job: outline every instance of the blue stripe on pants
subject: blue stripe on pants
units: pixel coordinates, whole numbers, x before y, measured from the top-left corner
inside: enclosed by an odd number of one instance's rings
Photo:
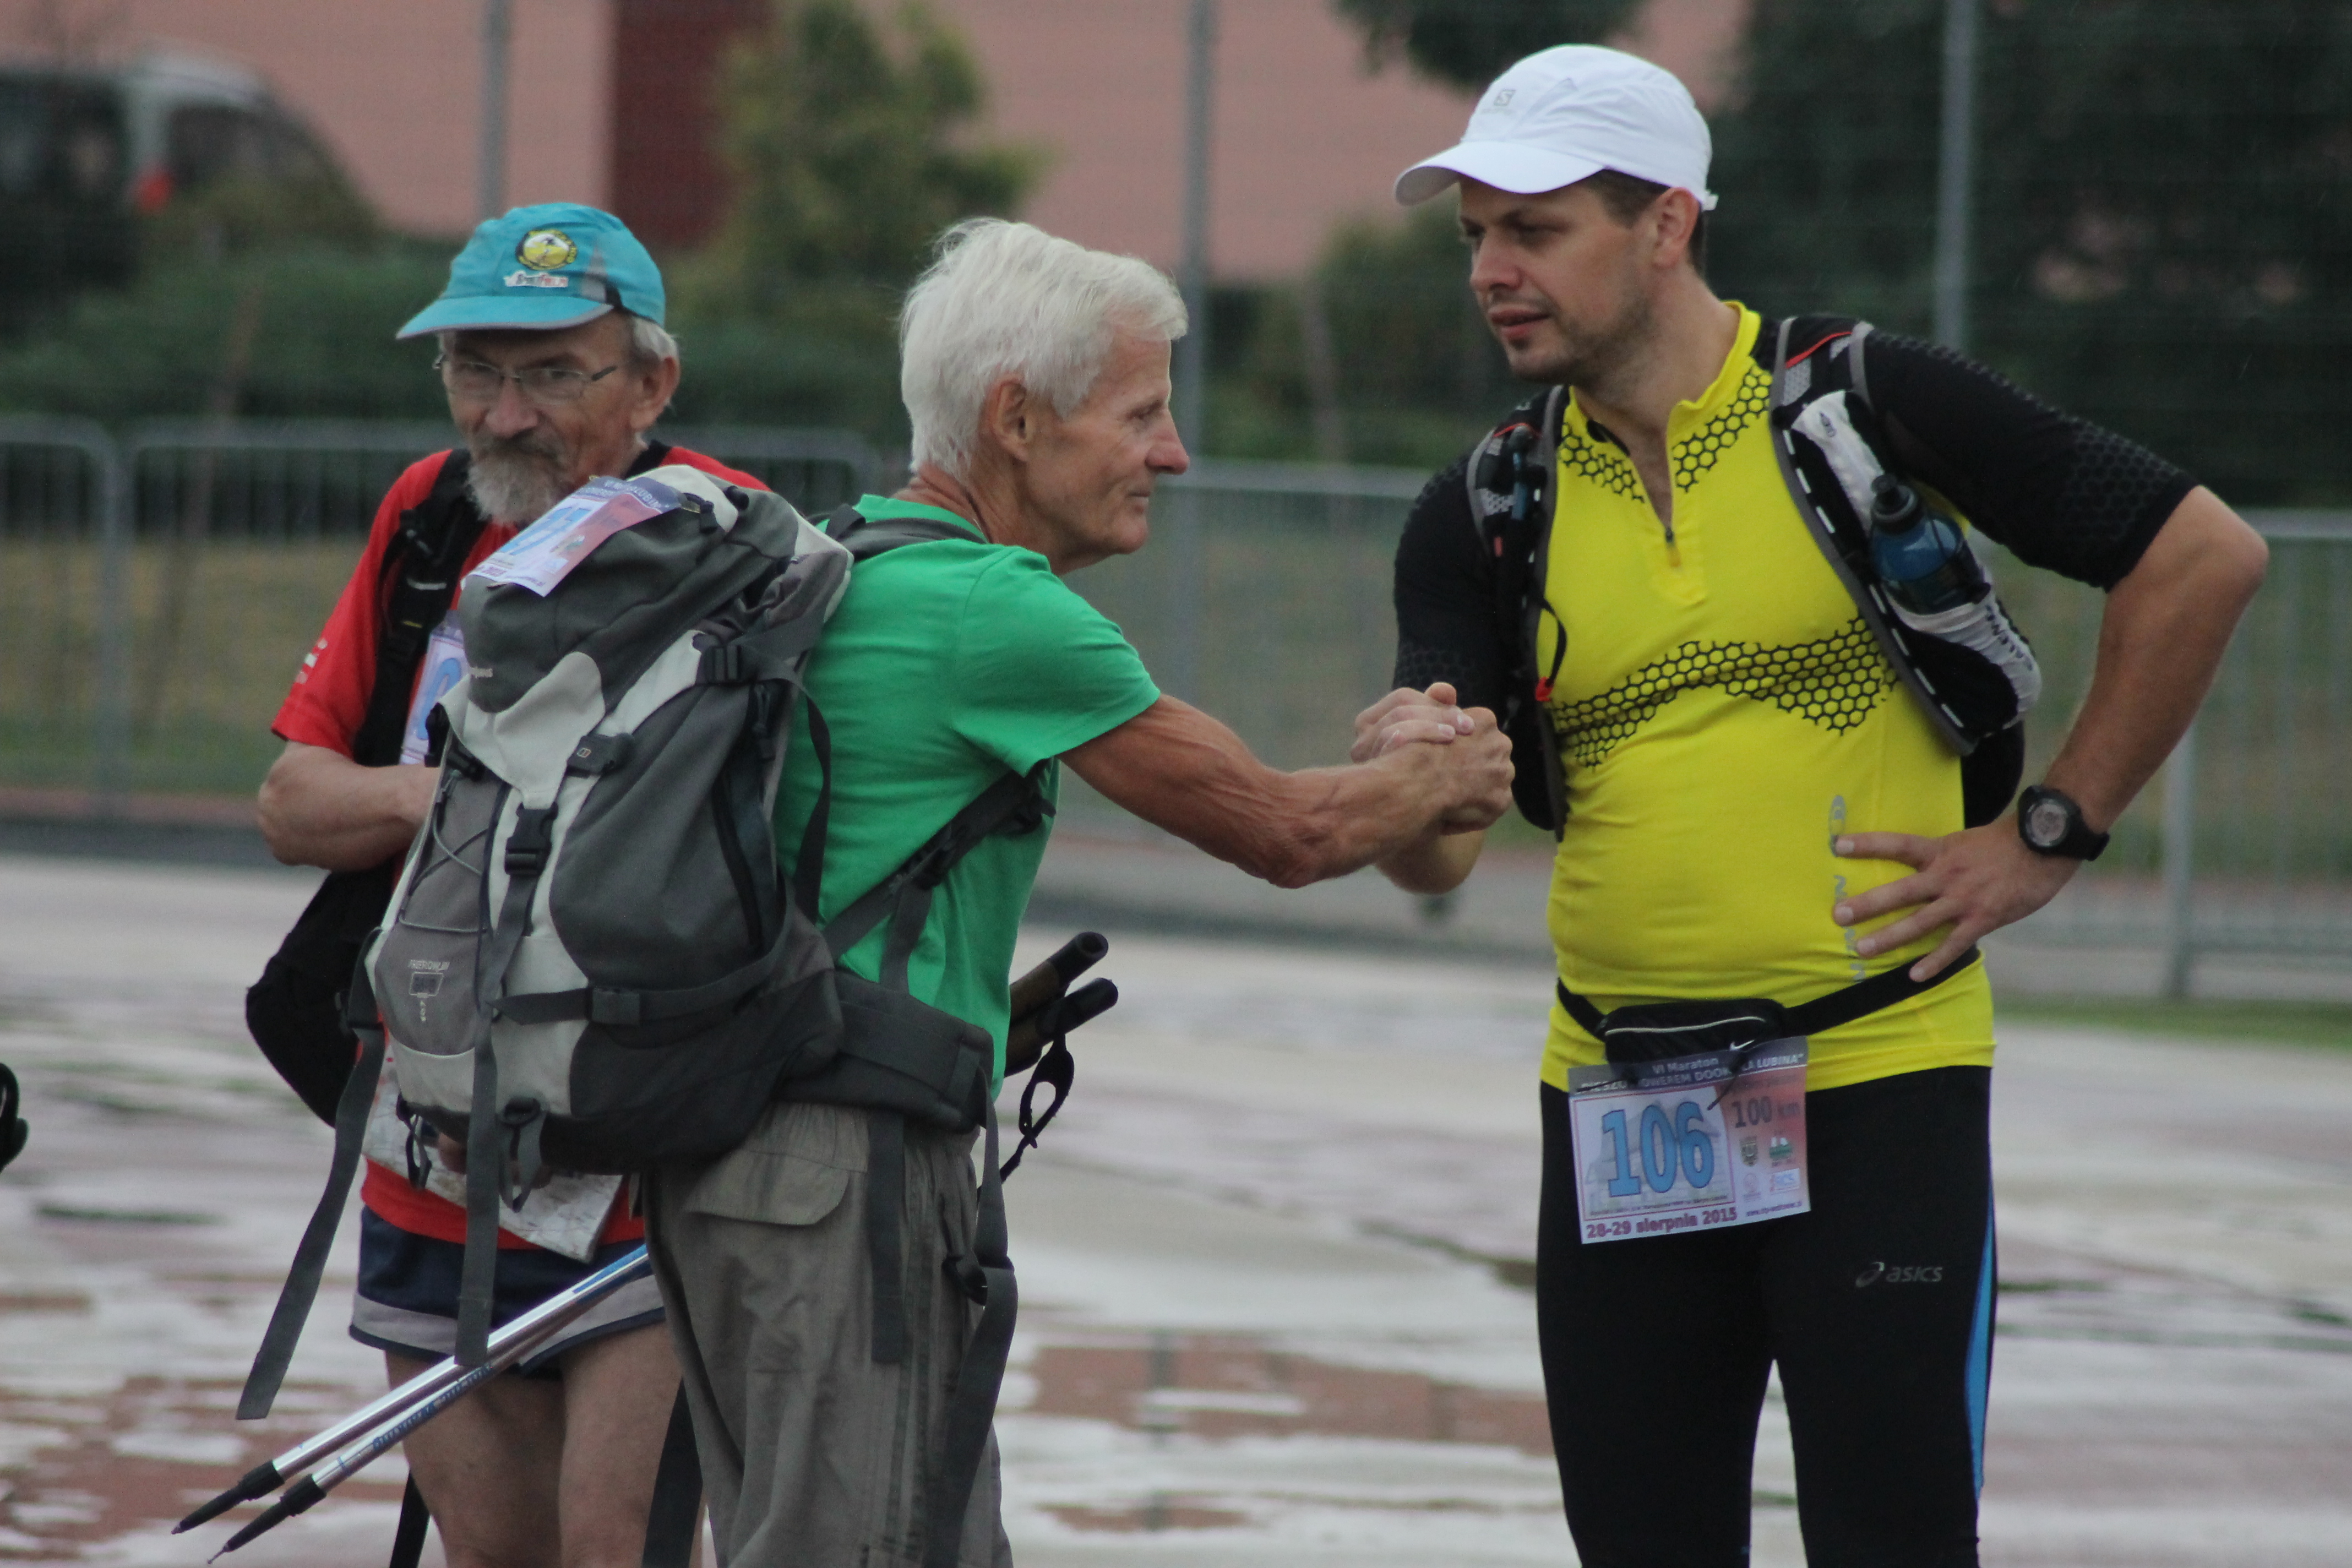
[[[1995,1264],[1994,1241],[1991,1220],[1989,1216],[1966,1368],[1966,1390],[1976,1489],[1980,1497],[1984,1482],[1984,1438],[1989,1386]]]

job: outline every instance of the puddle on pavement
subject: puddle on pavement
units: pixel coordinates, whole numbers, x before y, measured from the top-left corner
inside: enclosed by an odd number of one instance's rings
[[[235,1420],[237,1384],[134,1376],[107,1394],[63,1395],[0,1388],[0,1431],[7,1440],[5,1468],[0,1468],[0,1561],[68,1563],[80,1559],[83,1548],[176,1521],[257,1464],[362,1403],[343,1386],[289,1384],[270,1419],[248,1423]],[[337,1490],[337,1498],[371,1501],[399,1500],[404,1477],[398,1464],[389,1461]],[[191,1555],[219,1547],[231,1528],[259,1511],[259,1504],[247,1504],[194,1540]],[[87,1310],[87,1302],[78,1302],[16,1310]]]
[[[1135,1430],[1217,1440],[1253,1436],[1309,1436],[1507,1446],[1537,1458],[1552,1453],[1545,1403],[1538,1394],[1479,1388],[1411,1373],[1349,1366],[1276,1349],[1248,1337],[1162,1334],[1041,1344],[1030,1367],[1036,1392],[1029,1409],[1037,1414],[1091,1418]],[[1107,1523],[1087,1528],[1156,1528]]]
[[[1227,1529],[1247,1525],[1249,1517],[1240,1512],[1171,1498],[1156,1498],[1130,1507],[1117,1508],[1075,1505],[1049,1505],[1044,1510],[1072,1529],[1083,1531],[1124,1533],[1184,1530]]]

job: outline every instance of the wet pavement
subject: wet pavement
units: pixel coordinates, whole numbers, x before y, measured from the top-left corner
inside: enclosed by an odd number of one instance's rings
[[[1078,1037],[1078,1094],[1010,1189],[1024,1313],[1002,1421],[1009,1527],[1024,1568],[1572,1563],[1557,1506],[1526,1285],[1537,1166],[1532,1063],[1548,984],[1541,967],[1114,936],[1122,1007]],[[226,1531],[172,1538],[168,1523],[253,1464],[377,1392],[381,1363],[341,1333],[352,1260],[348,1229],[277,1415],[259,1429],[232,1420],[236,1387],[323,1168],[328,1135],[286,1095],[243,1037],[239,994],[309,892],[300,875],[0,858],[0,1055],[26,1079],[34,1144],[0,1181],[0,1562],[195,1564]],[[1994,1564],[2321,1564],[2352,1561],[2352,1054],[2184,1045],[2022,1027],[2005,1033],[1996,1113],[2004,1277],[1988,1458],[1985,1561]],[[392,1460],[231,1561],[334,1568],[383,1561],[402,1477]],[[1801,1563],[1785,1421],[1769,1407],[1756,1476],[1757,1563]]]

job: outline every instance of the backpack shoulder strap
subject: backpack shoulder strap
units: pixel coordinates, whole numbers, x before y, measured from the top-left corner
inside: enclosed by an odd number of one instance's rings
[[[1862,368],[1862,346],[1874,329],[1868,321],[1827,314],[1787,318],[1780,323],[1773,362],[1766,367],[1773,374],[1771,405],[1776,416],[1792,422],[1797,414],[1780,416],[1779,410],[1793,405],[1798,410],[1832,391],[1848,390],[1868,404],[1867,378]]]
[[[1870,323],[1848,318],[1810,316],[1787,319],[1780,326],[1769,398],[1772,445],[1789,492],[1801,519],[1898,677],[1944,740],[1959,756],[1966,757],[1975,746],[1928,685],[1884,594],[1871,552],[1865,526],[1818,442],[1809,436],[1801,452],[1798,426],[1809,410],[1836,392],[1846,392],[1841,423],[1865,445],[1882,470],[1895,473],[1868,400],[1864,346],[1871,331]]]
[[[927,924],[932,896],[960,861],[992,834],[1031,832],[1054,812],[1043,785],[1051,759],[1024,773],[1005,773],[972,800],[888,877],[850,904],[822,930],[836,961],[888,916],[890,923],[879,974],[880,984],[894,990],[906,991],[908,963]]]
[[[488,522],[467,491],[470,456],[461,447],[446,454],[428,495],[415,507],[404,511],[385,552],[378,583],[383,611],[376,651],[376,670],[367,710],[352,743],[353,759],[364,765],[380,766],[397,763],[415,678],[429,636],[446,615],[458,589],[458,571]]]
[[[1516,516],[1524,521],[1536,503],[1549,492],[1548,466],[1536,459],[1536,455],[1555,448],[1566,402],[1566,388],[1551,387],[1525,400],[1474,448],[1465,465],[1465,480],[1472,524],[1479,531],[1483,556],[1490,561],[1499,558],[1504,523]]]
[[[843,505],[828,515],[823,527],[829,535],[848,547],[855,562],[862,562],[903,545],[952,540],[981,543],[989,542],[974,526],[926,517],[898,517],[877,520],[868,519],[853,505]]]
[[[821,929],[836,961],[887,917],[890,923],[880,969],[879,983],[892,990],[906,991],[908,963],[927,923],[932,896],[961,860],[991,835],[1034,832],[1055,810],[1044,785],[1053,760],[1046,759],[1024,773],[1007,773],[994,781],[878,884],[860,895]],[[949,540],[988,542],[975,528],[938,517],[867,518],[851,504],[829,513],[824,528],[861,563],[904,545]],[[830,737],[813,700],[806,707],[822,777],[820,795],[807,825],[793,875],[795,898],[812,921],[817,918],[832,786]]]
[[[1471,521],[1478,531],[1480,554],[1490,573],[1496,624],[1513,658],[1500,722],[1514,742],[1515,799],[1527,819],[1558,835],[1564,826],[1566,801],[1555,733],[1547,711],[1549,680],[1537,667],[1538,635],[1545,606],[1550,537],[1558,502],[1555,457],[1561,439],[1569,390],[1555,385],[1524,402],[1475,448],[1465,468]],[[1559,645],[1564,656],[1565,626]]]

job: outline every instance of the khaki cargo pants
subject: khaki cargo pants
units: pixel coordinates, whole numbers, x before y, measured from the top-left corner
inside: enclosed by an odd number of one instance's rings
[[[953,1287],[941,1265],[950,1251],[969,1249],[977,1214],[970,1134],[947,1135],[912,1125],[907,1129],[902,1243],[908,1352],[895,1366],[872,1360],[872,1268],[866,1229],[867,1113],[814,1103],[773,1105],[743,1145],[708,1165],[666,1169],[647,1182],[648,1238],[694,1423],[721,1568],[919,1568],[925,1549],[927,1490],[939,1454],[950,1394],[978,1310]],[[992,1435],[968,1507],[958,1568],[1009,1568],[1013,1558],[1001,1521],[997,1453]]]

